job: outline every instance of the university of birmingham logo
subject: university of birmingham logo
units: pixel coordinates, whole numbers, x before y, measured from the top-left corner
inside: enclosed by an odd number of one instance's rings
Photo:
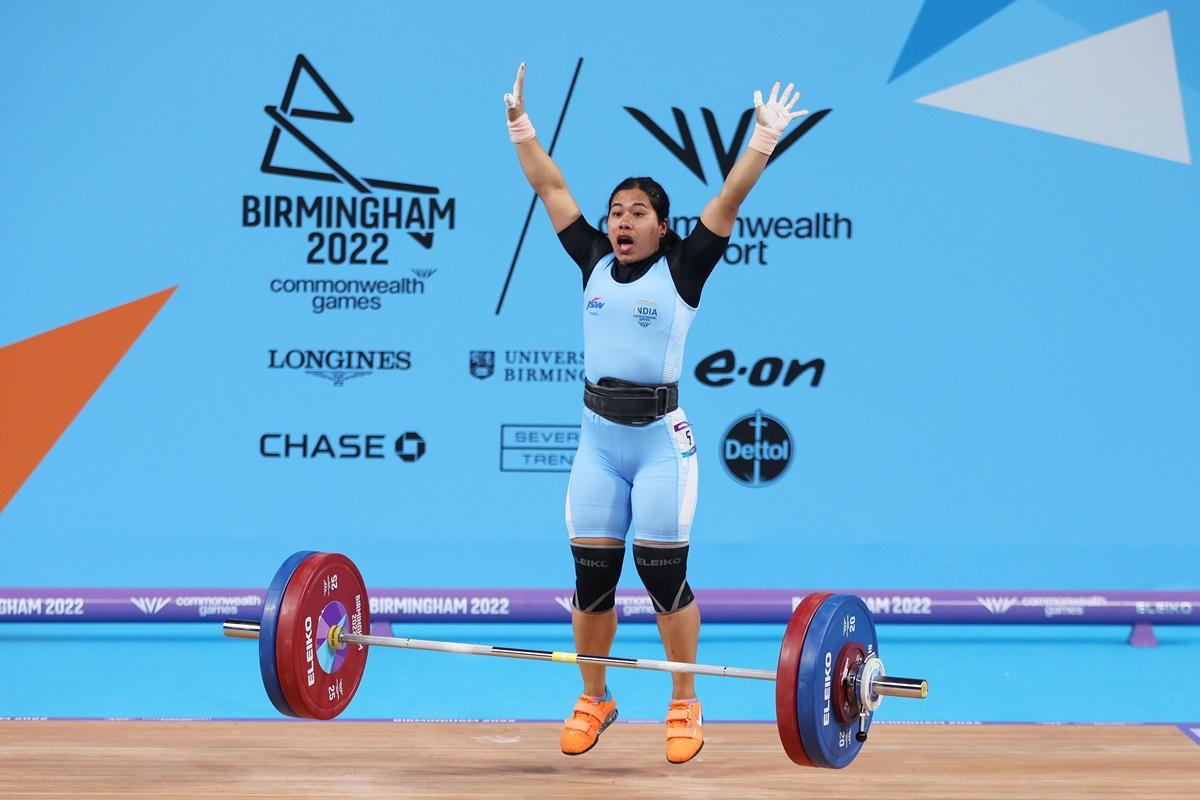
[[[470,351],[470,362],[469,366],[471,375],[479,379],[485,379],[493,375],[494,371],[495,355],[495,351]]]
[[[373,194],[372,189],[382,189],[421,195],[438,195],[439,187],[356,176],[318,145],[316,141],[299,128],[296,121],[302,119],[348,124],[354,122],[353,115],[303,54],[298,53],[280,105],[266,105],[265,112],[274,123],[261,165],[261,171],[266,173],[349,185],[362,194]],[[321,171],[276,164],[276,149],[284,132],[328,167],[328,171]],[[332,110],[321,110],[296,106],[293,102],[297,87],[302,75],[307,77],[329,103]],[[432,247],[434,231],[422,232],[408,231],[409,235],[427,249]]]
[[[661,144],[699,179],[707,184],[698,149],[685,114],[681,109],[672,107],[672,111],[680,138],[678,142],[644,112],[631,107],[625,107],[626,111],[652,135]],[[727,177],[742,149],[751,123],[754,118],[754,108],[748,109],[741,116],[728,146],[725,146],[713,112],[707,108],[701,108],[701,114],[723,178]],[[771,164],[826,117],[833,109],[823,109],[799,119],[800,124],[781,139],[767,163]]]

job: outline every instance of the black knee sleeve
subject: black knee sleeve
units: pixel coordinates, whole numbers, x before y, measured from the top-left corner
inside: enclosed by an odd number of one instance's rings
[[[646,546],[635,543],[633,547],[636,568],[658,613],[670,613],[683,609],[695,601],[686,577],[688,549],[688,544],[669,546]]]
[[[624,546],[586,545],[572,543],[571,547],[576,573],[576,586],[572,604],[577,610],[596,613],[610,611],[615,605],[615,592],[621,571],[625,552]]]

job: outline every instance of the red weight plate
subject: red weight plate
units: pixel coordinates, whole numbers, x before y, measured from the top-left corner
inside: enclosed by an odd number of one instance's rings
[[[370,632],[368,599],[361,575],[353,563],[342,554],[316,553],[304,559],[296,568],[280,600],[276,636],[276,657],[280,686],[288,704],[299,716],[326,720],[335,717],[347,707],[362,679],[368,647],[351,644],[338,651],[328,645],[329,628],[340,624],[345,632],[360,634]]]
[[[784,750],[794,763],[804,766],[815,766],[805,749],[801,738],[797,713],[797,682],[800,658],[809,625],[814,614],[831,593],[814,593],[806,596],[795,608],[785,631],[778,661],[776,679],[776,705],[777,727]]]

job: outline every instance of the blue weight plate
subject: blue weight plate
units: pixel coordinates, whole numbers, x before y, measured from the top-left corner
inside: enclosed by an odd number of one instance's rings
[[[856,718],[847,724],[840,720],[833,706],[834,699],[833,682],[841,677],[836,674],[838,658],[848,643],[857,642],[868,655],[877,653],[876,631],[868,608],[860,598],[851,595],[835,594],[826,599],[814,613],[806,634],[798,665],[796,694],[797,720],[804,749],[817,767],[844,768],[856,757],[862,745],[854,738],[858,727]]]
[[[277,571],[268,588],[264,602],[258,642],[260,670],[265,690],[276,709],[286,716],[299,717],[286,701],[279,680],[276,658],[276,636],[280,601],[291,578],[298,566],[316,551],[298,551],[284,561]]]

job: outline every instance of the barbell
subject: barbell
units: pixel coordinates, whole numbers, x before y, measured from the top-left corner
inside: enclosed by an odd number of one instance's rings
[[[846,594],[812,593],[795,607],[784,634],[776,670],[757,669],[370,635],[369,601],[361,574],[352,561],[342,554],[301,551],[290,556],[278,569],[266,593],[261,621],[225,619],[223,630],[226,637],[258,639],[260,671],[268,697],[280,712],[289,716],[329,720],[346,710],[364,674],[368,646],[397,648],[713,676],[776,681],[776,722],[783,749],[799,765],[844,768],[858,755],[883,696],[926,698],[927,680],[886,676],[869,610],[861,598]]]

